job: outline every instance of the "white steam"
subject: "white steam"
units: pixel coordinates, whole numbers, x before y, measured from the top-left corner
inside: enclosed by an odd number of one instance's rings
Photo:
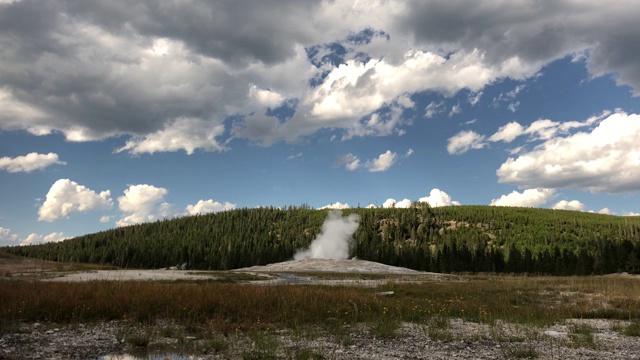
[[[349,258],[349,246],[353,236],[359,225],[360,216],[356,214],[351,214],[343,218],[341,210],[333,210],[329,212],[322,226],[320,234],[313,240],[308,249],[304,250],[298,250],[294,256],[294,260],[299,260],[311,258],[321,258],[341,260]]]

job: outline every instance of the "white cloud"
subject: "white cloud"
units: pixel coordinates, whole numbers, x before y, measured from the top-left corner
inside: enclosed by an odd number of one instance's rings
[[[38,220],[51,222],[68,216],[71,212],[83,212],[102,209],[108,209],[112,207],[113,203],[108,190],[98,193],[68,179],[58,179],[51,187],[47,194],[44,202],[41,206],[38,211],[39,216]]]
[[[494,142],[501,141],[509,143],[521,135],[529,135],[529,141],[542,140],[548,140],[559,134],[567,134],[570,130],[584,127],[588,127],[610,115],[610,111],[604,111],[602,115],[591,117],[583,122],[575,121],[561,122],[557,122],[546,119],[540,119],[533,122],[526,128],[517,122],[511,122],[499,128],[497,132],[490,136],[488,140]]]
[[[196,149],[202,149],[208,151],[224,151],[228,149],[223,145],[219,143],[216,138],[220,136],[224,131],[224,125],[217,123],[194,118],[180,118],[167,125],[163,129],[139,138],[134,138],[127,141],[126,145],[115,151],[119,152],[128,151],[134,154],[147,153],[152,154],[156,152],[184,150],[187,154],[191,155]]]
[[[509,143],[513,141],[516,138],[524,133],[524,128],[517,122],[511,122],[499,128],[497,132],[490,136],[488,140],[493,142],[502,141]]]
[[[286,98],[280,94],[271,90],[263,89],[258,88],[255,84],[251,84],[249,88],[249,97],[255,100],[258,105],[265,107],[276,107],[284,102]]]
[[[640,216],[640,213],[630,212],[628,212],[623,215],[625,216]]]
[[[640,115],[620,112],[609,115],[604,119],[591,132],[579,132],[571,135],[553,137],[539,145],[533,151],[519,154],[517,158],[509,157],[496,172],[500,182],[527,188],[539,187],[548,188],[570,188],[588,190],[592,192],[607,192],[614,193],[640,190],[640,184],[637,180],[640,176]],[[550,129],[541,125],[535,130],[539,133],[541,128]],[[574,122],[568,126],[578,126]]]
[[[476,133],[470,130],[468,131],[462,131],[450,138],[448,140],[447,150],[449,154],[455,154],[457,155],[462,154],[472,149],[481,149],[486,146],[485,137]]]
[[[320,210],[329,209],[349,209],[350,207],[348,203],[344,203],[336,202],[336,203],[323,206],[324,207],[319,208]]]
[[[468,101],[472,106],[475,106],[480,100],[483,94],[482,90],[477,92],[473,92],[469,94]]]
[[[365,165],[369,170],[371,172],[380,172],[388,170],[396,161],[398,157],[396,153],[388,150],[377,158],[367,162]]]
[[[457,207],[461,203],[457,201],[453,201],[450,195],[439,189],[435,188],[430,191],[429,196],[423,197],[418,200],[420,202],[425,202],[429,204],[429,206],[434,207],[447,206],[456,205]]]
[[[25,238],[20,238],[17,234],[13,234],[10,229],[0,227],[0,246],[12,246],[21,245],[40,244],[48,242],[58,242],[66,239],[69,237],[65,237],[63,233],[59,232],[53,232],[48,235],[44,236],[36,233],[32,233]]]
[[[358,157],[350,153],[349,153],[339,157],[333,165],[337,167],[344,166],[347,170],[352,171],[356,170],[360,165],[360,161]]]
[[[412,204],[412,201],[408,199],[404,199],[400,201],[396,201],[396,200],[392,198],[388,198],[382,205],[383,208],[410,208]],[[374,207],[376,206],[372,205],[367,206],[369,207],[376,208]]]
[[[462,109],[461,110],[461,106],[459,103],[453,106],[452,107],[448,115],[448,117],[452,117],[454,115],[461,113]]]
[[[560,123],[556,122],[546,119],[541,119],[533,122],[529,126],[524,133],[531,135],[533,140],[546,140],[550,139],[556,135],[560,129],[559,127]]]
[[[11,173],[24,172],[30,172],[35,170],[42,169],[54,164],[66,165],[66,162],[59,160],[58,155],[54,153],[40,154],[33,152],[23,156],[19,156],[14,158],[6,157],[0,158],[0,170],[5,170]]]
[[[585,205],[581,202],[577,200],[573,200],[569,201],[565,200],[562,200],[551,206],[551,209],[562,210],[583,211],[584,211],[585,207]]]
[[[11,232],[11,230],[6,228],[0,227],[0,246],[8,246],[15,245],[18,243],[19,239],[18,235]]]
[[[412,148],[409,148],[405,154],[405,158],[407,158],[413,155],[414,151]]]
[[[600,214],[608,215],[612,215],[612,213],[610,209],[606,207],[601,209],[597,212]]]
[[[440,102],[432,101],[433,102],[429,103],[425,109],[425,115],[423,115],[427,118],[431,118],[438,114],[443,112],[445,110],[444,105],[445,105],[444,101],[438,101]]]
[[[410,208],[412,204],[412,201],[406,198],[402,200],[395,203],[395,207],[398,208]]]
[[[629,84],[637,95],[640,84],[636,50],[638,4],[629,1],[603,5],[597,2],[563,0],[543,3],[503,2],[385,1],[374,3],[346,1],[279,3],[275,12],[271,3],[239,4],[232,2],[208,2],[181,6],[152,2],[123,11],[117,2],[87,4],[80,7],[59,1],[40,8],[22,0],[7,4],[8,13],[20,13],[31,19],[45,19],[28,28],[18,21],[6,21],[0,40],[4,50],[0,56],[0,78],[4,79],[0,97],[0,130],[25,130],[38,135],[60,132],[70,141],[93,141],[117,136],[132,137],[122,149],[135,152],[177,151],[222,151],[225,133],[218,130],[229,116],[240,115],[230,134],[266,145],[281,141],[292,141],[322,129],[342,129],[354,136],[378,136],[402,133],[403,122],[394,117],[370,127],[368,117],[395,102],[403,108],[411,107],[410,97],[417,92],[432,91],[448,97],[465,88],[470,91],[469,103],[474,104],[485,86],[501,79],[523,80],[534,75],[547,64],[560,58],[582,56],[592,77],[611,73],[619,84]],[[199,128],[207,133],[181,146],[168,140],[170,133],[188,141],[192,134],[175,119],[202,119]],[[265,115],[265,109],[293,99],[300,102],[291,119],[276,119]],[[378,29],[378,34],[365,40],[352,40],[363,29]],[[341,44],[346,52],[333,55],[329,44]],[[504,97],[515,97],[522,89],[520,84]],[[237,24],[243,24],[244,31],[228,31]],[[327,61],[331,54],[340,61]]]
[[[490,204],[492,206],[526,207],[538,207],[546,203],[553,198],[556,192],[552,189],[545,189],[540,188],[536,189],[527,189],[520,193],[521,192],[514,191],[507,195],[503,195],[497,199],[493,199]]]
[[[492,105],[497,108],[501,103],[508,102],[507,109],[512,112],[516,112],[521,102],[514,100],[517,96],[527,85],[522,84],[517,86],[512,90],[506,93],[500,93],[499,96],[494,98]]]
[[[164,198],[168,193],[168,189],[145,184],[131,185],[124,191],[124,195],[118,198],[119,209],[126,214],[121,219],[116,222],[116,226],[124,226],[153,221],[167,217],[171,214],[171,208],[170,204],[166,203]]]
[[[46,243],[53,242],[59,242],[69,238],[63,235],[63,233],[59,232],[60,233],[54,232],[45,236],[38,234],[34,233],[30,234],[27,238],[21,241],[20,245],[29,245]]]
[[[194,205],[188,205],[186,208],[187,213],[191,215],[211,213],[216,213],[222,211],[232,210],[236,208],[236,205],[228,202],[222,203],[209,199],[207,200],[200,200]]]

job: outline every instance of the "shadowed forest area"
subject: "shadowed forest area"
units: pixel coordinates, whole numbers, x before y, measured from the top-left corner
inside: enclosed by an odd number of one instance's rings
[[[543,209],[481,206],[456,206],[432,208],[424,204],[416,204],[410,208],[359,208],[344,210],[344,215],[355,213],[360,216],[359,226],[353,237],[351,255],[361,259],[419,270],[450,273],[461,272],[529,273],[559,275],[584,275],[623,272],[640,273],[640,217],[622,217],[580,212]],[[284,209],[272,208],[241,209],[210,214],[178,218],[118,228],[54,243],[6,248],[1,250],[18,255],[62,262],[85,262],[129,268],[161,268],[186,263],[190,269],[226,270],[290,260],[298,249],[308,246],[318,233],[327,214],[327,210],[315,210],[303,206]]]

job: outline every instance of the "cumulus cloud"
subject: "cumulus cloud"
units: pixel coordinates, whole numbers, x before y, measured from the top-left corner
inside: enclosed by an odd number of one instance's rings
[[[410,208],[412,204],[412,201],[408,199],[404,199],[400,201],[396,201],[395,199],[389,198],[382,205],[383,208]]]
[[[349,153],[338,157],[338,158],[334,164],[334,166],[339,167],[344,166],[347,170],[352,171],[356,170],[360,165],[360,161],[358,157],[350,153]]]
[[[318,209],[324,210],[322,209],[334,209],[338,210],[345,209],[349,209],[350,207],[348,203],[344,203],[344,204],[340,202],[337,202],[332,204],[326,205]]]
[[[601,120],[594,129],[564,136],[551,137],[531,151],[521,153],[516,157],[509,157],[496,172],[500,182],[527,188],[539,187],[548,188],[569,188],[587,190],[595,193],[602,192],[615,193],[640,190],[640,184],[637,180],[640,176],[640,144],[637,140],[640,136],[640,115],[617,112]],[[565,124],[565,128],[569,126],[579,126],[576,124]]]
[[[206,151],[224,151],[228,149],[223,145],[217,139],[224,131],[224,125],[193,118],[180,118],[166,125],[164,129],[155,132],[142,137],[136,137],[127,141],[126,145],[115,151],[119,152],[128,151],[133,154],[148,153],[152,154],[156,152],[184,150],[187,154],[191,155],[195,149],[202,149]]]
[[[19,237],[17,234],[13,234],[10,229],[6,228],[0,227],[0,246],[7,246],[14,245],[19,241]]]
[[[367,162],[365,165],[369,170],[371,172],[382,172],[388,170],[397,161],[398,155],[394,152],[387,150],[386,152],[378,156],[377,158]]]
[[[502,141],[509,143],[524,133],[524,128],[519,123],[515,122],[511,122],[499,128],[499,130],[491,136],[490,136],[488,140],[493,142]]]
[[[249,94],[250,98],[254,99],[259,105],[266,107],[275,107],[283,103],[286,99],[284,96],[274,91],[266,89],[261,89],[252,83],[249,88]]]
[[[139,184],[137,185],[130,185],[128,189],[124,190],[124,195],[118,198],[119,209],[125,214],[121,219],[116,222],[116,226],[124,226],[153,221],[164,218],[171,215],[171,205],[166,202],[164,198],[168,193],[167,189],[146,184]]]
[[[110,196],[110,191],[108,190],[98,193],[86,187],[68,179],[58,179],[51,187],[47,194],[44,202],[41,206],[38,211],[39,216],[38,220],[51,222],[66,217],[71,213],[76,212],[85,212],[93,210],[108,209],[112,207],[113,202]]]
[[[481,149],[486,146],[485,137],[473,131],[469,130],[470,131],[462,131],[450,138],[448,140],[447,150],[449,154],[453,154],[458,155],[462,154],[472,149]]]
[[[11,230],[6,228],[0,227],[0,246],[8,246],[23,245],[40,244],[50,242],[58,242],[64,240],[68,238],[61,232],[54,232],[47,235],[41,235],[36,233],[32,233],[25,238],[20,238],[20,236],[11,232]]]
[[[17,1],[3,4],[0,64],[0,108],[0,130],[25,130],[37,136],[60,132],[70,141],[90,141],[121,136],[126,142],[121,150],[136,153],[185,150],[223,151],[229,138],[245,138],[267,146],[279,141],[293,141],[323,129],[345,130],[346,137],[402,134],[407,123],[398,114],[414,106],[411,95],[429,90],[449,97],[462,89],[470,90],[469,103],[476,104],[484,87],[503,78],[522,80],[532,76],[553,60],[581,53],[592,77],[612,73],[619,84],[629,84],[638,95],[640,76],[636,62],[637,18],[640,5],[633,2],[610,4],[568,1],[533,3],[522,2],[410,1],[383,1],[373,5],[348,1],[314,2],[278,2],[276,12],[272,3],[205,2],[190,0],[176,4],[147,0],[132,8],[124,1],[78,3],[65,0],[52,2]],[[268,111],[293,101],[292,116],[279,117]],[[170,142],[170,136],[188,141],[183,144]],[[224,121],[230,117],[236,119],[229,129]],[[202,132],[192,135],[190,124]],[[510,101],[513,110],[517,103]]]
[[[522,64],[538,64],[589,49],[587,59],[590,72],[595,76],[616,72],[618,81],[640,89],[640,74],[632,62],[635,44],[632,40],[638,31],[630,11],[629,4],[603,8],[600,3],[563,1],[534,6],[520,2],[481,2],[470,4],[464,1],[440,3],[418,1],[404,6],[401,25],[410,31],[425,45],[442,44],[446,50],[453,48],[481,48],[486,54],[486,61],[492,64],[517,57]],[[613,26],[599,21],[603,16],[617,20]]]
[[[517,122],[511,122],[499,128],[497,132],[490,136],[488,140],[492,142],[502,141],[508,143],[523,135],[528,135],[528,141],[543,140],[548,140],[560,135],[566,135],[572,130],[588,127],[610,115],[611,111],[604,111],[601,115],[591,117],[583,122],[577,121],[557,122],[547,119],[540,119],[533,122],[528,126],[524,127]]]
[[[577,200],[573,200],[569,201],[565,200],[562,200],[558,202],[551,206],[551,209],[562,210],[583,211],[584,211],[585,207],[585,205],[581,202]]]
[[[207,200],[200,200],[194,205],[187,205],[186,212],[190,215],[202,214],[211,213],[215,213],[223,211],[232,210],[236,208],[236,205],[228,202],[222,203],[209,199]]]
[[[608,208],[606,207],[601,209],[597,212],[600,214],[607,215],[611,215],[613,214],[611,210]]]
[[[42,154],[33,152],[23,156],[19,156],[14,158],[6,157],[0,158],[0,170],[5,170],[11,173],[24,172],[32,172],[32,171],[45,168],[54,164],[66,165],[66,162],[59,160],[58,155],[54,153]]]
[[[46,243],[51,242],[59,242],[69,238],[63,235],[63,233],[59,232],[54,232],[45,236],[38,234],[34,233],[30,234],[27,238],[21,241],[20,245],[29,245]]]
[[[497,199],[493,199],[490,204],[492,206],[525,207],[538,207],[548,202],[554,197],[555,193],[554,189],[547,189],[539,188],[537,189],[527,189],[521,192],[514,191],[507,195],[503,195]]]
[[[423,197],[418,200],[420,202],[424,202],[429,204],[429,206],[434,207],[457,205],[462,205],[457,201],[453,201],[450,195],[439,189],[435,188],[430,191],[429,196]]]

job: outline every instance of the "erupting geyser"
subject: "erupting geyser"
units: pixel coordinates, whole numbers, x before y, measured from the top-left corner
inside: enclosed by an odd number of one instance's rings
[[[349,258],[349,246],[353,236],[359,225],[360,216],[356,214],[353,214],[343,217],[341,210],[331,210],[328,215],[322,226],[320,234],[313,240],[308,249],[304,250],[298,250],[294,256],[294,260],[299,260],[311,258],[317,259],[321,258],[330,259],[343,260]]]

